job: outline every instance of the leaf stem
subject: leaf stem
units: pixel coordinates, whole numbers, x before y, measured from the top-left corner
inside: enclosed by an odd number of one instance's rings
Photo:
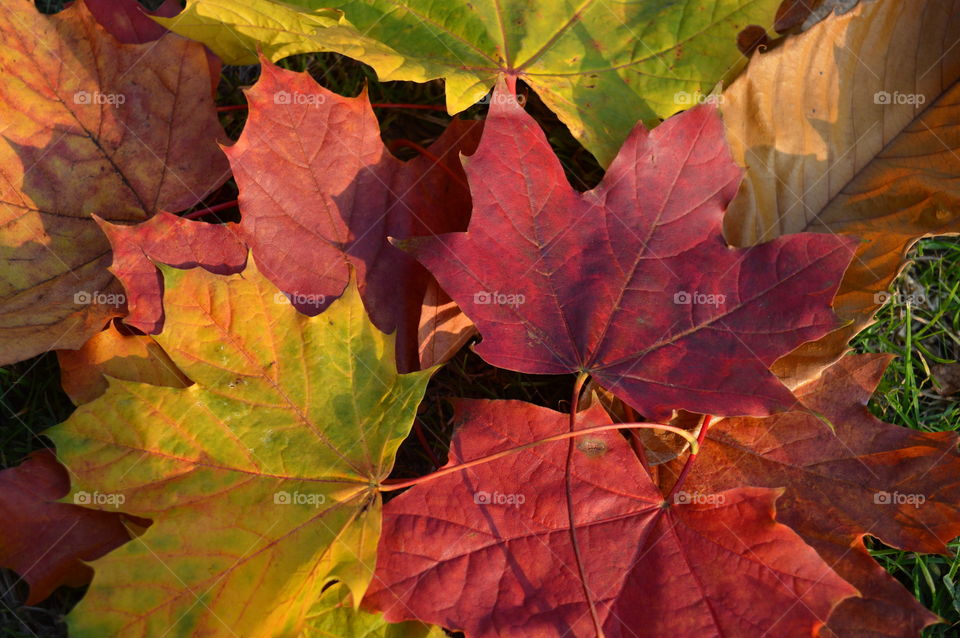
[[[524,444],[459,464],[443,468],[435,472],[414,479],[384,480],[379,487],[380,492],[394,491],[431,481],[476,466],[503,458],[542,444],[610,430],[625,429],[658,429],[672,432],[690,441],[692,446],[697,446],[697,441],[687,430],[663,424],[653,423],[619,423],[591,427],[578,430],[574,432],[565,432]]]
[[[692,467],[700,447],[704,441],[712,419],[712,415],[704,415],[700,430],[697,439],[697,445],[691,447],[691,452],[686,461],[676,482],[665,500],[669,503],[673,501],[675,495],[679,491],[683,484]]]
[[[197,210],[186,214],[181,217],[192,220],[210,214],[238,206],[238,200],[231,200],[233,201],[226,202],[202,209]]]
[[[594,601],[587,581],[587,577],[577,536],[574,505],[571,467],[574,453],[574,443],[572,437],[568,442],[567,454],[565,464],[565,492],[568,516],[570,540],[576,563],[584,597],[587,603],[597,638],[604,638],[604,634]],[[570,408],[569,425],[569,433],[575,432],[576,420],[580,395],[588,377],[588,373],[581,371],[577,378],[573,389]]]
[[[426,453],[434,468],[438,468],[440,465],[439,461],[433,451],[425,435],[422,424],[419,418],[415,418],[414,421],[413,428],[416,435],[422,448]]]
[[[446,113],[447,109],[446,106],[440,105],[413,104],[409,103],[371,103],[372,108],[396,108],[403,109],[426,110],[440,111]]]

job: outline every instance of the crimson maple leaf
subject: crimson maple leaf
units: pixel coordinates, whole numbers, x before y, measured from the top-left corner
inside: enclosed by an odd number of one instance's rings
[[[671,118],[650,133],[638,124],[597,188],[583,194],[573,191],[542,130],[500,83],[496,89],[479,149],[464,161],[473,200],[473,212],[468,231],[403,241],[477,326],[484,339],[475,350],[492,365],[527,373],[555,374],[584,371],[649,418],[664,420],[674,407],[714,415],[764,415],[795,406],[795,398],[768,369],[777,358],[837,326],[829,306],[853,253],[855,240],[820,234],[797,234],[740,250],[726,245],[720,228],[724,209],[736,192],[742,172],[732,161],[719,115],[712,106],[698,107]]]
[[[131,539],[124,522],[129,521],[139,525],[148,525],[149,521],[115,512],[94,510],[67,503],[55,502],[69,492],[70,481],[66,470],[49,450],[41,450],[34,453],[19,465],[0,471],[0,517],[3,521],[3,530],[0,534],[0,565],[15,570],[31,586],[26,604],[33,605],[47,598],[60,585],[80,586],[89,582],[94,571],[84,562],[96,559]]]
[[[414,618],[464,631],[473,638],[595,636],[587,591],[606,638],[631,638],[635,636],[757,636],[759,627],[770,635],[809,637],[840,600],[857,593],[791,530],[773,519],[778,489],[742,488],[668,505],[622,437],[613,431],[581,435],[572,445],[568,466],[568,441],[550,442],[417,485],[386,504],[376,572],[364,605],[384,612],[389,621]],[[450,466],[553,435],[565,429],[568,415],[517,401],[460,400],[456,406],[459,427],[451,443]],[[578,429],[611,422],[598,404],[578,415]],[[567,467],[580,561],[575,554],[567,505]]]
[[[260,80],[246,92],[251,113],[239,141],[226,151],[237,181],[242,219],[238,228],[267,277],[290,297],[295,306],[305,314],[317,315],[344,291],[352,266],[370,319],[384,332],[398,331],[398,362],[402,370],[417,369],[417,327],[425,291],[432,277],[412,258],[388,243],[388,236],[404,237],[465,229],[470,211],[470,198],[457,153],[474,151],[483,124],[476,121],[454,120],[440,138],[421,156],[405,163],[392,156],[380,139],[380,128],[365,91],[355,98],[345,98],[322,87],[307,74],[284,70],[263,59]]]

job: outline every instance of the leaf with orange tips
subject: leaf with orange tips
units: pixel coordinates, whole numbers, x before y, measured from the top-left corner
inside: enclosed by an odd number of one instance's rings
[[[420,368],[424,369],[444,363],[456,354],[476,333],[476,328],[435,281],[430,281],[424,295],[424,301],[421,309],[418,336]]]

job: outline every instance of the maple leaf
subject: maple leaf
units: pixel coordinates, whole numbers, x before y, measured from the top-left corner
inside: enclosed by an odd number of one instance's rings
[[[125,524],[144,525],[147,521],[131,519],[115,511],[100,511],[57,501],[68,493],[70,482],[66,469],[57,462],[54,454],[47,450],[38,450],[19,465],[0,471],[0,517],[4,521],[0,536],[0,566],[15,570],[31,586],[26,605],[34,605],[47,598],[60,585],[81,586],[89,582],[93,570],[83,562],[98,558],[131,539]]]
[[[461,630],[475,638],[498,636],[595,636],[584,591],[589,591],[606,637],[634,636],[638,627],[650,636],[693,635],[755,636],[758,626],[777,636],[808,636],[840,600],[856,593],[787,527],[774,521],[775,489],[743,488],[713,495],[713,500],[668,506],[622,437],[617,432],[598,432],[565,442],[547,443],[418,485],[386,504],[377,569],[363,606],[383,611],[388,620],[415,618]],[[460,400],[456,404],[458,428],[451,443],[450,465],[481,457],[565,430],[568,415],[517,401]],[[611,422],[598,404],[577,415],[577,429]],[[584,573],[581,581],[572,544],[566,497],[569,488]],[[568,467],[571,480],[567,488],[564,469]]]
[[[242,271],[247,261],[247,246],[239,239],[235,224],[220,225],[193,221],[169,213],[161,212],[145,222],[135,225],[112,224],[94,216],[113,248],[113,259],[109,269],[123,285],[127,295],[128,314],[123,322],[148,334],[160,332],[164,321],[162,280],[155,262],[179,268],[201,267],[215,274],[232,274]]]
[[[61,386],[75,405],[88,402],[102,395],[108,387],[107,377],[173,387],[186,387],[191,383],[151,336],[122,333],[112,322],[106,329],[95,335],[79,350],[57,350],[61,379]]]
[[[732,202],[725,220],[725,234],[733,245],[743,246],[802,231],[856,236],[862,239],[833,305],[844,326],[776,363],[774,370],[791,388],[804,383],[847,352],[849,340],[872,322],[872,316],[888,296],[884,294],[904,262],[907,251],[920,236],[960,231],[960,198],[954,176],[960,172],[960,142],[955,125],[960,112],[960,65],[954,64],[950,49],[960,36],[960,2],[879,0],[862,4],[848,14],[831,18],[766,54],[754,57],[746,71],[724,92],[722,110],[735,160],[749,167],[740,195]]]
[[[430,274],[411,257],[387,242],[388,236],[404,237],[466,229],[470,211],[470,196],[457,154],[473,152],[483,124],[456,120],[428,150],[428,154],[404,163],[390,154],[380,139],[380,129],[365,92],[356,98],[345,98],[321,87],[308,74],[286,71],[264,60],[260,79],[247,93],[250,115],[239,141],[226,151],[239,187],[239,202],[242,218],[237,231],[250,247],[262,270],[303,313],[318,314],[343,292],[353,267],[366,308],[374,324],[384,332],[398,331],[398,363],[401,370],[418,369],[417,328]]]
[[[574,192],[540,127],[499,85],[478,151],[464,162],[475,206],[468,231],[403,241],[477,326],[483,338],[475,351],[492,365],[527,373],[558,374],[584,370],[647,417],[661,421],[676,407],[707,414],[766,414],[793,406],[793,396],[767,369],[779,356],[837,326],[829,305],[856,242],[819,234],[794,235],[740,251],[727,246],[720,231],[723,209],[736,192],[741,173],[730,159],[720,119],[713,107],[700,107],[676,116],[650,132],[638,124],[598,187],[584,194]]]
[[[106,269],[109,259],[109,244],[92,219],[93,213],[115,222],[142,221],[162,209],[175,210],[189,207],[228,177],[226,161],[216,143],[225,139],[213,107],[208,63],[203,47],[172,34],[146,44],[121,44],[98,24],[81,1],[54,16],[41,15],[30,0],[12,0],[0,6],[0,111],[4,112],[0,157],[0,251],[11,265],[0,273],[0,364],[21,360],[52,348],[78,348],[111,317],[122,314],[123,297]]]
[[[714,423],[682,489],[691,492],[710,493],[746,485],[786,488],[778,503],[777,519],[795,529],[842,577],[860,589],[864,597],[845,601],[832,616],[827,629],[836,626],[836,634],[845,637],[853,626],[860,632],[879,627],[889,636],[916,636],[922,627],[937,620],[873,561],[863,547],[863,537],[869,534],[892,546],[910,551],[948,553],[946,542],[960,535],[960,456],[956,432],[925,433],[881,422],[870,414],[866,405],[891,357],[884,355],[847,356],[825,371],[821,378],[798,388],[797,395],[804,405],[830,422],[807,413],[788,413],[762,419],[750,418],[724,419]]]
[[[49,431],[59,454],[75,474],[74,488],[122,498],[124,511],[155,520],[145,535],[92,564],[96,573],[87,595],[68,617],[72,636],[173,634],[267,636],[296,636],[310,607],[330,580],[342,581],[359,601],[370,579],[380,526],[379,482],[389,474],[397,447],[408,433],[430,373],[396,374],[392,339],[371,326],[353,283],[322,317],[309,318],[275,299],[279,292],[261,275],[252,259],[243,273],[224,277],[200,269],[182,270],[164,267],[166,323],[163,333],[154,337],[194,385],[181,389],[111,379],[105,395],[79,407],[67,421]]]
[[[356,0],[277,2],[266,0],[190,0],[183,15],[162,22],[172,30],[205,43],[229,62],[249,63],[260,45],[274,58],[307,51],[334,50],[372,65],[381,80],[410,80],[420,82],[444,78],[449,112],[458,113],[480,100],[502,75],[521,79],[534,89],[586,148],[604,165],[609,163],[639,118],[652,123],[680,111],[710,92],[717,83],[734,77],[745,61],[737,47],[737,35],[746,25],[756,25],[762,33],[772,26],[780,0],[653,1],[634,4],[608,0],[579,3],[551,0],[449,0],[440,4],[429,0]],[[342,19],[320,10],[319,5],[343,10]]]

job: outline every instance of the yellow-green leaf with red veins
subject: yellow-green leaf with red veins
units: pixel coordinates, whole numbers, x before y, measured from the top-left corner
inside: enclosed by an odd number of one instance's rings
[[[24,359],[53,348],[78,348],[110,318],[123,313],[122,291],[107,271],[110,260],[109,243],[92,219],[93,213],[117,223],[142,221],[160,210],[181,210],[195,204],[228,176],[228,165],[216,142],[225,140],[213,106],[209,65],[203,47],[171,34],[146,44],[122,44],[97,23],[82,1],[53,16],[41,15],[30,0],[12,0],[0,6],[0,229],[0,253],[6,265],[0,276],[0,365]]]
[[[172,19],[157,20],[174,31],[206,43],[229,63],[254,64],[258,48],[273,60],[308,51],[336,51],[371,65],[383,81],[402,80],[422,82],[443,77],[449,112],[458,113],[480,100],[502,75],[520,79],[530,86],[601,164],[609,164],[639,118],[653,124],[703,99],[718,82],[730,80],[747,61],[738,48],[738,36],[748,25],[758,35],[772,28],[780,0],[645,0],[639,3],[616,0],[301,0],[189,0],[185,11]]]
[[[112,379],[104,396],[77,409],[67,421],[49,432],[62,459],[74,471],[74,488],[122,501],[120,510],[152,519],[154,524],[142,537],[92,564],[96,574],[87,595],[68,617],[72,637],[178,635],[266,637],[293,636],[301,631],[310,608],[331,580],[344,582],[358,602],[370,580],[380,528],[379,482],[390,473],[396,449],[408,433],[430,373],[396,374],[393,337],[379,332],[368,320],[354,283],[321,317],[306,317],[287,304],[251,261],[244,272],[224,278],[199,269],[183,270],[164,267],[166,325],[156,340],[195,385],[181,389]]]

